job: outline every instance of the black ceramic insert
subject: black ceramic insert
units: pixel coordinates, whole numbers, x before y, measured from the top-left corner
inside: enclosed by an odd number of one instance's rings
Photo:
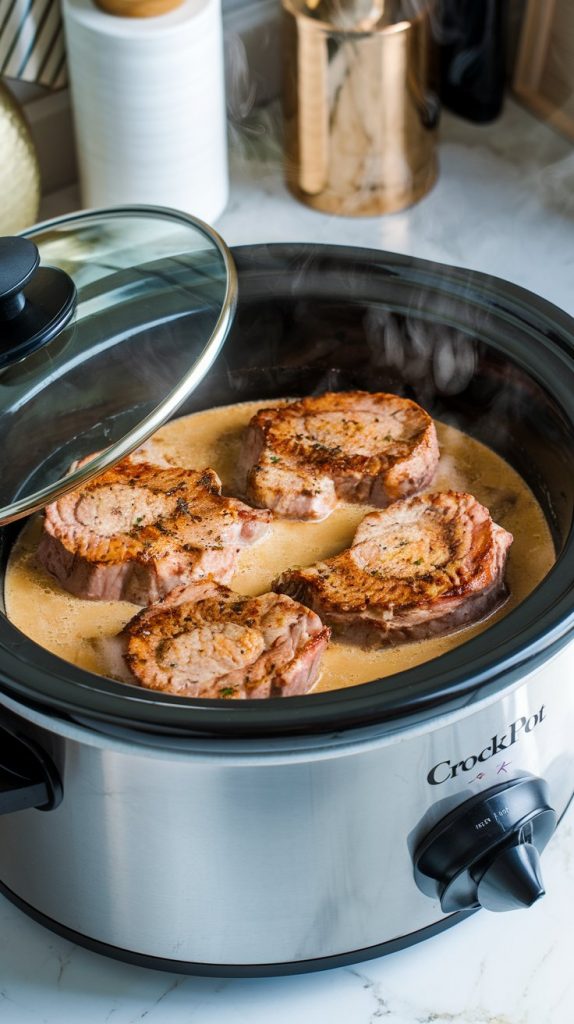
[[[574,624],[574,540],[571,529],[574,500],[574,321],[559,309],[523,289],[485,275],[373,250],[300,244],[241,247],[233,252],[239,275],[239,302],[235,322],[220,358],[181,413],[235,402],[358,387],[396,392],[418,400],[433,416],[462,428],[506,457],[529,483],[541,503],[554,536],[558,557],[552,572],[521,605],[482,634],[435,660],[386,679],[338,691],[293,698],[235,702],[182,698],[131,687],[90,674],[55,657],[26,639],[0,614],[0,686],[7,693],[56,713],[140,735],[268,736],[328,732],[406,719],[412,722],[465,705],[476,697],[502,691],[569,641]],[[180,324],[171,321],[167,338],[159,321],[142,334],[142,344],[182,345],[178,331],[190,331],[189,317]],[[15,531],[9,527],[0,534],[5,564]]]

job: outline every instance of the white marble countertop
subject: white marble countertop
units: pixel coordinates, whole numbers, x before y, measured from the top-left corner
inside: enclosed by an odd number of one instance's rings
[[[253,980],[201,979],[158,973],[109,961],[50,934],[0,897],[0,1022],[7,1024],[235,1024],[397,1024],[570,1024],[574,1018],[572,915],[574,906],[574,807],[570,808],[543,858],[547,896],[529,911],[500,915],[482,912],[441,936],[383,959],[313,975]],[[574,149],[510,102],[502,119],[493,126],[479,128],[448,117],[444,121],[440,180],[431,194],[411,210],[385,218],[349,220],[324,216],[298,205],[285,190],[281,177],[279,148],[273,129],[273,114],[254,114],[233,145],[231,199],[217,226],[230,244],[297,240],[344,243],[389,249],[493,273],[532,289],[574,314]],[[78,205],[77,192],[69,190],[45,200],[43,214],[48,217]]]

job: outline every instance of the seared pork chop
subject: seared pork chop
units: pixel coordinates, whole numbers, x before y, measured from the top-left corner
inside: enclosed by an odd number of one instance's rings
[[[394,503],[384,510],[368,514],[360,524],[351,547],[338,555],[308,568],[287,570],[275,583],[274,590],[289,594],[317,612],[336,633],[351,642],[378,645],[431,637],[460,627],[485,616],[506,596],[504,569],[512,535],[493,522],[487,509],[470,494],[450,491],[416,497]]]
[[[89,599],[132,601],[137,604],[147,604],[165,595],[174,587],[209,574],[226,583],[233,574],[239,549],[255,542],[267,532],[272,513],[254,509],[235,499],[221,496],[221,481],[213,470],[194,471],[174,466],[161,466],[141,461],[141,453],[127,459],[78,490],[64,496],[46,508],[43,535],[36,555],[41,563],[70,593]]]
[[[324,627],[316,614],[286,596],[268,593],[258,597],[244,597],[209,579],[176,588],[163,600],[136,615],[115,639],[104,642],[110,672],[125,681],[182,696],[218,698],[259,698],[302,694],[309,690],[317,678],[321,658],[329,640],[330,630]]]
[[[338,499],[383,506],[396,499],[417,493],[432,481],[439,457],[438,442],[433,421],[423,409],[412,401],[390,394],[355,391],[325,394],[261,410],[254,415],[247,429],[241,454],[239,484],[248,501],[260,507],[267,507],[288,518],[320,521],[333,511]]]

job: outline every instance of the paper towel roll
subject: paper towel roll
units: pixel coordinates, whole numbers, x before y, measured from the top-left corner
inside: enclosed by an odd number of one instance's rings
[[[223,57],[220,0],[188,0],[169,14],[143,19],[122,18],[104,13],[89,0],[65,0],[63,4],[83,203],[86,207],[142,203],[176,207],[212,223],[224,209],[228,194],[228,182]]]

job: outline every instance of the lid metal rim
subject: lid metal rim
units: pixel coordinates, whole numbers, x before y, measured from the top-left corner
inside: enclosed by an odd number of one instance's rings
[[[29,496],[0,509],[0,525],[6,525],[41,510],[47,504],[84,485],[118,463],[141,445],[172,416],[201,381],[214,363],[222,348],[233,319],[237,302],[238,282],[236,268],[229,248],[217,232],[198,218],[167,208],[143,205],[88,210],[43,222],[24,232],[24,236],[35,235],[40,231],[63,225],[71,221],[88,221],[92,217],[109,217],[144,214],[157,215],[199,228],[214,243],[224,262],[226,273],[226,289],[221,311],[214,328],[199,358],[191,369],[163,401],[124,438],[97,455],[85,465],[71,473],[58,486],[50,485]]]

